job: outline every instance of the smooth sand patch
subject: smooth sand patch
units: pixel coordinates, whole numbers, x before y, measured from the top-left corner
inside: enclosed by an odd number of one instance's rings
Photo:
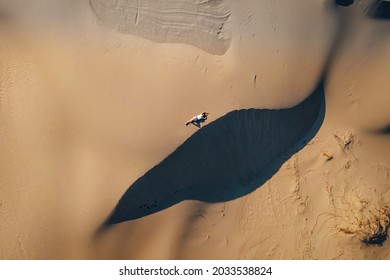
[[[197,16],[194,2],[189,1],[190,15],[196,26],[189,27],[204,32],[199,42],[184,32],[175,41],[160,43],[148,36],[146,17],[140,35],[135,34],[137,27],[122,21],[126,14],[101,0],[103,19],[92,9],[89,1],[52,0],[34,1],[8,1],[0,3],[0,224],[0,258],[7,259],[322,259],[390,259],[390,247],[387,239],[379,246],[365,242],[373,236],[383,237],[388,224],[390,157],[389,132],[390,116],[388,112],[389,97],[390,23],[386,18],[373,17],[371,13],[377,1],[361,0],[347,7],[334,6],[334,1],[274,0],[218,1],[203,2],[211,7],[203,16]],[[324,87],[326,110],[322,125],[313,139],[286,161],[271,178],[248,194],[229,201],[184,201],[141,218],[113,225],[106,232],[101,228],[130,186],[189,139],[192,144],[185,147],[192,156],[197,144],[204,157],[216,155],[216,143],[210,151],[197,140],[203,131],[183,124],[186,120],[204,110],[211,112],[206,127],[220,124],[217,120],[226,115],[232,118],[234,137],[226,137],[226,150],[237,149],[235,155],[247,154],[250,146],[240,147],[249,138],[241,137],[239,112],[293,108],[308,96],[325,72]],[[295,128],[306,126],[295,117],[306,112],[302,110],[288,120],[287,135],[275,131],[271,121],[255,126],[254,118],[245,119],[245,129],[257,130],[266,144],[276,150],[281,142],[273,142],[272,134],[289,142]],[[226,39],[218,39],[217,27],[228,13]],[[179,30],[178,24],[187,23],[181,13],[174,19],[168,17],[170,30]],[[254,169],[264,166],[266,162],[238,158],[242,165]],[[233,166],[228,171],[245,180],[248,174]],[[158,13],[143,6],[142,14],[154,20]],[[206,130],[207,142],[219,141],[221,137]],[[187,183],[178,173],[165,182]],[[208,175],[207,179],[219,179],[220,171]],[[125,26],[124,33],[116,28],[116,24]],[[211,49],[213,43],[220,51],[219,55]],[[162,189],[154,189],[151,194],[164,193]],[[119,21],[109,22],[116,12]],[[228,3],[217,12],[217,4]],[[229,127],[220,126],[228,135]],[[134,17],[134,10],[129,8],[129,15]],[[227,161],[230,156],[220,155]]]

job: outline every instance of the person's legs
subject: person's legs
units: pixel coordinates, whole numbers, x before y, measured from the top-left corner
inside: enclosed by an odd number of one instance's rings
[[[195,117],[193,117],[193,118],[186,122],[185,125],[187,126],[191,123],[195,124],[197,122],[197,118]]]

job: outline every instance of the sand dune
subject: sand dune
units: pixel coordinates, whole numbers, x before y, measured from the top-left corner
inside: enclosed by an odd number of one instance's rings
[[[187,199],[208,202],[224,202],[246,195],[265,183],[292,154],[296,152],[309,142],[321,125],[324,115],[324,91],[323,86],[321,82],[312,95],[302,103],[290,109],[270,110],[265,109],[255,110],[241,110],[231,112],[203,128],[193,135],[170,155],[133,184],[122,198],[113,214],[109,219],[109,223],[115,223],[137,218],[159,211]]]
[[[334,0],[157,1],[43,0],[39,1],[5,0],[0,2],[0,182],[0,258],[5,259],[389,259],[390,189],[389,95],[390,25],[386,1],[358,0],[347,6],[339,6]],[[211,114],[201,129],[183,124],[187,119],[205,110]],[[320,79],[324,88],[309,98]],[[138,210],[142,205],[152,206],[155,200],[160,204],[156,208]],[[322,97],[324,110],[314,125]],[[107,225],[109,217],[119,223]],[[181,197],[174,198],[176,189],[181,191]],[[229,193],[221,190],[229,185]]]
[[[231,36],[231,32],[229,28],[229,18],[231,14],[228,1],[224,0],[211,0],[201,1],[197,0],[189,1],[172,0],[164,1],[135,1],[137,0],[118,1],[90,0],[90,3],[95,12],[102,22],[120,32],[136,35],[160,43],[184,43],[192,45],[205,50],[213,54],[222,54],[226,52],[229,47]]]

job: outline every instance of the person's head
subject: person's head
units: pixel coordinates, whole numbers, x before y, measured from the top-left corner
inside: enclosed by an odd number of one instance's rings
[[[205,117],[207,117],[208,114],[210,114],[206,112],[202,112],[202,115]]]

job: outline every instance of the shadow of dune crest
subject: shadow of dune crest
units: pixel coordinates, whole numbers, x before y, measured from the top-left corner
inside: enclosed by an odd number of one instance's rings
[[[344,6],[346,7],[352,5],[354,2],[354,0],[336,0],[335,3],[337,5]]]
[[[377,20],[390,20],[390,1],[376,1],[376,2],[371,8],[369,14],[370,12],[371,17]]]
[[[382,135],[390,135],[390,125],[387,126],[382,128],[376,131],[375,132]]]
[[[296,106],[288,109],[249,109],[233,111],[205,126],[190,137],[170,155],[140,178],[133,183],[120,200],[107,222],[113,224],[136,219],[161,211],[184,200],[198,200],[212,203],[232,200],[245,195],[255,190],[262,185],[276,173],[284,162],[301,149],[315,136],[323,122],[325,110],[324,85],[321,81],[312,94],[305,100]]]

